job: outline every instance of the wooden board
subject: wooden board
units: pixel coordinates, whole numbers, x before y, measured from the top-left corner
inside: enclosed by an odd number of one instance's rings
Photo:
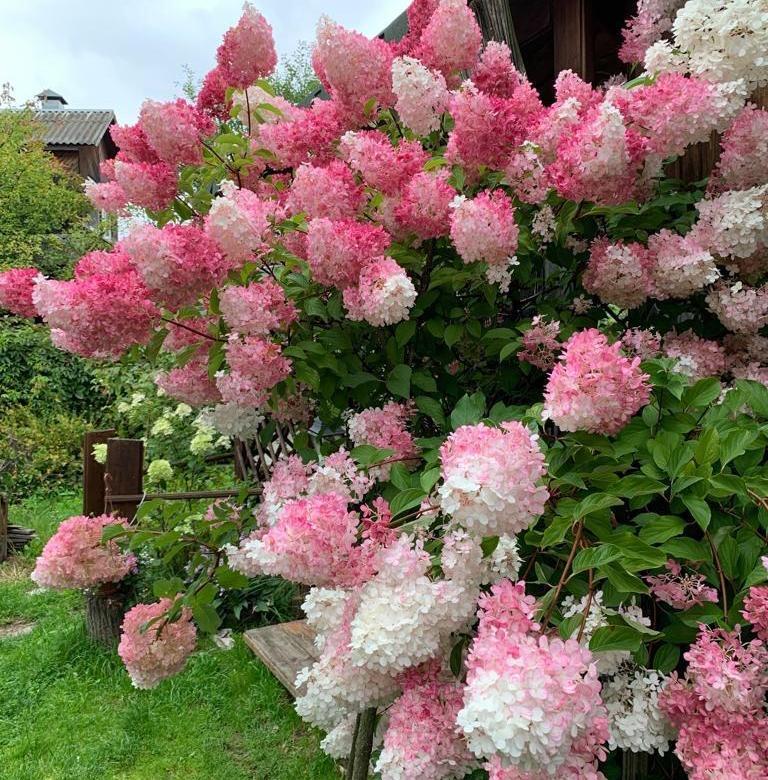
[[[314,644],[315,633],[307,624],[305,620],[300,620],[249,630],[244,633],[245,643],[295,698],[298,692],[294,682],[299,671],[317,660],[318,652]]]

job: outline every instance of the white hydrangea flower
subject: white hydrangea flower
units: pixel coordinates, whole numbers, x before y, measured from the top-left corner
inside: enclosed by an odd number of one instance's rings
[[[663,755],[669,748],[669,743],[674,737],[674,731],[659,709],[658,697],[667,679],[656,671],[626,666],[620,669],[613,678],[603,684],[601,695],[609,716],[609,746],[612,751],[617,748],[634,752],[658,752]]]

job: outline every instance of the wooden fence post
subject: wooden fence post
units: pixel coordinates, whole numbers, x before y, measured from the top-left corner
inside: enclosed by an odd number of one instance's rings
[[[111,495],[126,495],[143,494],[143,474],[144,444],[142,440],[110,438],[107,443],[107,457],[105,479],[105,501],[108,511],[114,512],[120,517],[133,521],[138,505],[138,501],[122,502],[116,503],[111,499]]]
[[[4,562],[7,558],[8,554],[8,503],[5,495],[0,494],[0,563]]]
[[[83,446],[83,514],[87,516],[104,514],[105,508],[105,465],[96,461],[93,455],[93,447],[97,444],[106,444],[110,438],[114,437],[116,432],[113,428],[108,430],[92,431],[85,434]]]

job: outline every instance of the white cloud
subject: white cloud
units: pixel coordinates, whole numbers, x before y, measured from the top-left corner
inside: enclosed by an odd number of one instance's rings
[[[216,49],[225,30],[235,23],[241,12],[242,0],[134,0],[119,2],[99,0],[24,0],[0,0],[0,82],[11,82],[18,100],[27,100],[46,87],[63,94],[73,108],[114,108],[121,123],[134,122],[143,98],[170,99],[180,94],[179,84],[184,80],[183,66],[188,65],[199,79],[213,66]],[[363,3],[358,0],[257,0],[256,4],[273,26],[278,49],[283,54],[291,52],[300,40],[312,41],[316,22],[324,13],[343,25],[373,36],[408,6],[408,0],[381,0],[375,3]]]

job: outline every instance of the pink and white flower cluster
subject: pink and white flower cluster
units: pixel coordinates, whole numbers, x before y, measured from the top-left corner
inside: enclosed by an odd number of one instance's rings
[[[105,527],[120,524],[120,520],[107,514],[95,517],[75,516],[63,521],[45,546],[35,565],[31,578],[40,585],[45,587],[83,589],[120,581],[135,569],[137,559],[131,554],[123,553],[114,540],[102,543],[102,533]]]
[[[189,609],[183,607],[178,618],[172,622],[167,619],[167,614],[173,604],[170,599],[165,598],[151,604],[138,604],[125,614],[118,652],[136,688],[147,689],[155,687],[159,682],[180,672],[196,646],[196,629]]]

